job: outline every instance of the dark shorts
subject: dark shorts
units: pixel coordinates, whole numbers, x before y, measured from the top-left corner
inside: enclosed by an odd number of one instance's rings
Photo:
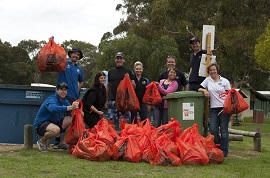
[[[42,122],[44,123],[39,123],[37,128],[36,131],[39,136],[44,136],[44,135],[46,132],[46,130],[48,126],[50,123],[51,122]],[[60,133],[64,132],[65,130],[62,128],[63,120],[60,121],[56,123],[52,123],[56,125],[60,128]]]

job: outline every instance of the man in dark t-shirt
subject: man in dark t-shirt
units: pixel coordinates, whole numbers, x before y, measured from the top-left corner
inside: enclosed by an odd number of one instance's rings
[[[201,42],[197,37],[193,37],[190,41],[191,47],[192,45],[193,52],[190,56],[190,64],[189,81],[189,90],[192,91],[197,91],[199,88],[201,83],[204,81],[205,77],[203,77],[199,76],[199,71],[201,60],[202,54],[206,54],[206,51],[201,49]]]
[[[117,111],[115,105],[116,96],[117,88],[120,82],[124,77],[125,74],[128,73],[131,80],[134,88],[136,87],[135,81],[135,77],[132,71],[123,66],[125,61],[124,55],[122,52],[118,52],[115,56],[115,60],[116,66],[108,71],[108,81],[106,89],[107,99],[106,106],[107,104],[108,110],[108,119],[110,120],[114,120],[118,121],[119,117],[122,115],[128,120],[126,121],[130,121],[130,113],[128,112]]]

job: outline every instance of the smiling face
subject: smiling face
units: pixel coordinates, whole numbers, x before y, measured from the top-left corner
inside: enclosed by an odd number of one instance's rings
[[[168,73],[168,79],[173,80],[177,79],[176,78],[176,70],[174,69],[170,69]]]
[[[64,88],[60,88],[56,89],[56,93],[59,95],[60,99],[62,99],[66,97],[67,93],[67,88],[63,87]]]
[[[141,65],[137,65],[134,67],[134,71],[136,75],[137,76],[141,76],[143,71],[143,67]]]
[[[174,58],[170,57],[168,58],[167,59],[167,67],[170,68],[174,68],[176,66],[176,62]]]
[[[75,51],[77,52],[72,52],[70,55],[70,59],[72,63],[75,63],[79,60],[80,56],[80,52],[79,52]]]
[[[123,57],[119,56],[118,55],[115,59],[116,66],[118,66],[119,67],[124,65],[125,59]]]
[[[208,74],[209,72],[210,77],[214,79],[215,78],[218,76],[218,70],[216,65],[210,65],[208,69]]]
[[[192,42],[191,47],[192,45],[192,48],[196,54],[198,52],[201,50],[201,43],[199,42]]]
[[[100,75],[99,80],[100,85],[104,85],[106,82],[106,76],[101,76]]]

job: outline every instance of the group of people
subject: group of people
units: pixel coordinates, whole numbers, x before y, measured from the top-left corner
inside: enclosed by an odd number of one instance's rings
[[[106,76],[104,72],[100,72],[96,73],[93,84],[84,95],[82,99],[83,105],[84,121],[87,128],[92,128],[104,116],[103,107],[108,109],[107,120],[118,120],[120,116],[125,117],[127,121],[132,122],[138,115],[142,121],[147,118],[147,112],[150,112],[151,106],[141,102],[146,90],[146,86],[150,83],[149,79],[143,76],[143,64],[139,61],[135,62],[133,71],[124,66],[125,58],[123,52],[118,52],[115,56],[115,67],[109,70],[107,75],[108,79],[106,88],[104,85],[106,81]],[[190,66],[189,79],[187,80],[183,72],[176,68],[176,59],[172,56],[168,56],[166,60],[167,68],[159,77],[157,81],[155,82],[162,97],[163,96],[178,91],[189,90],[203,92],[206,97],[210,97],[210,133],[214,135],[216,144],[220,144],[220,148],[224,152],[224,156],[227,156],[228,150],[228,126],[230,115],[222,113],[224,98],[220,98],[219,94],[230,89],[230,85],[229,81],[218,74],[219,68],[218,64],[212,64],[206,69],[210,77],[203,77],[199,76],[199,70],[202,54],[206,54],[206,51],[201,49],[201,41],[195,37],[189,41],[194,52],[190,56]],[[59,73],[58,81],[55,94],[44,101],[38,112],[34,124],[34,128],[41,137],[37,142],[40,151],[47,151],[46,140],[56,137],[56,148],[67,149],[65,142],[65,137],[73,119],[70,116],[71,111],[79,107],[79,105],[75,100],[79,99],[79,92],[84,82],[83,72],[81,67],[77,65],[77,61],[84,57],[80,48],[74,48],[68,52],[69,59],[67,62],[65,71]],[[140,104],[140,111],[117,111],[115,104],[117,88],[126,73],[128,73],[138,99]],[[154,126],[157,127],[168,123],[168,108],[167,101],[163,100],[160,104],[154,106]],[[63,139],[60,141],[59,134],[65,132]],[[221,135],[219,135],[219,127]]]

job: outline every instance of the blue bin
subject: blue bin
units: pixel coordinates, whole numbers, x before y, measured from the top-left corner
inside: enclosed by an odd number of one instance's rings
[[[33,86],[13,85],[0,85],[0,143],[24,144],[24,125],[29,124],[33,125],[34,120],[36,116],[38,110],[46,98],[55,93],[55,87],[37,87]],[[38,140],[39,136],[33,130],[34,140],[34,144]]]

